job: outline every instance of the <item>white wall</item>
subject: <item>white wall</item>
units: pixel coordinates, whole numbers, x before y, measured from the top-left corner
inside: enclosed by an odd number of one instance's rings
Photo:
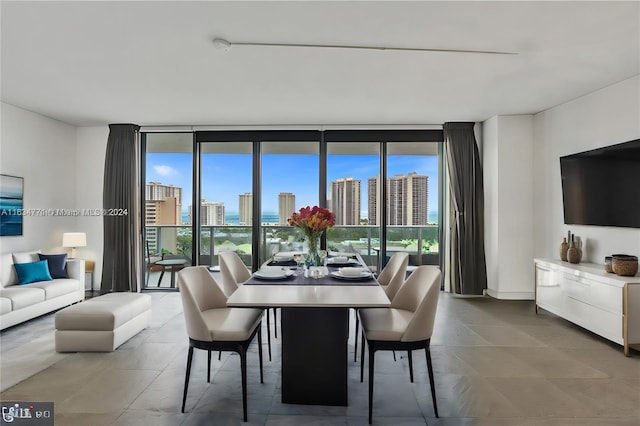
[[[76,183],[77,203],[80,208],[93,209],[102,209],[104,168],[107,140],[109,132],[108,126],[103,127],[85,127],[77,129],[77,143],[78,161],[77,168],[78,178]],[[87,246],[82,251],[78,250],[78,256],[95,262],[95,268],[93,276],[93,289],[100,289],[102,269],[103,241],[103,217],[84,215],[78,218],[78,228],[87,234]]]
[[[533,199],[534,203],[535,228],[534,251],[535,257],[559,258],[558,250],[563,237],[569,229],[586,242],[582,260],[602,265],[605,256],[614,253],[624,253],[640,255],[640,229],[636,229],[594,226],[569,226],[564,224],[559,160],[561,156],[640,138],[640,75],[537,114],[534,121],[534,170],[535,186]]]
[[[76,127],[7,104],[1,103],[0,173],[17,176],[24,178],[24,209],[76,209],[76,192],[77,176]],[[68,216],[42,216],[28,215],[23,218],[23,236],[0,236],[0,252],[4,253],[34,249],[40,249],[44,252],[59,253],[66,251],[61,245],[63,232],[82,231],[77,226],[77,218]]]
[[[516,116],[495,116],[486,121],[483,126],[483,167],[485,206],[485,247],[487,266],[488,294],[499,299],[534,299],[533,276],[533,189],[533,115],[518,115]]]
[[[88,246],[77,249],[77,257],[95,262],[93,289],[99,289],[102,263],[103,239],[103,226],[102,217],[82,214],[83,209],[101,209],[104,163],[109,127],[78,128],[8,104],[1,103],[0,173],[24,177],[24,209],[56,209],[79,210],[79,216],[25,216],[23,236],[11,237],[0,237],[0,253],[37,249],[47,252],[71,252],[61,246],[63,232],[86,232]]]

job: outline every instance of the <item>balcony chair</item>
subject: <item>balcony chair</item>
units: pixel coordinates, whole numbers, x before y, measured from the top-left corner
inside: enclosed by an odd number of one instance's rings
[[[243,409],[244,421],[247,422],[246,357],[247,349],[256,335],[258,336],[258,348],[260,367],[260,380],[263,384],[261,321],[263,313],[262,309],[242,308],[230,308],[226,306],[226,295],[205,266],[193,266],[182,269],[178,274],[178,287],[180,291],[189,342],[189,347],[181,412],[185,413],[185,407],[194,348],[208,350],[207,382],[210,382],[211,350],[238,352],[240,356],[241,368]]]
[[[157,261],[162,260],[162,257],[157,255],[157,254],[152,256],[149,247],[149,242],[145,240],[145,262],[146,276],[145,278],[146,282],[145,286],[148,286],[148,284],[150,273],[156,265],[155,264]]]
[[[364,352],[365,339],[368,345],[369,363],[369,425],[372,421],[372,402],[373,396],[375,352],[379,350],[407,350],[408,356],[411,382],[413,383],[412,351],[424,348],[435,416],[438,417],[433,371],[430,350],[430,341],[433,331],[440,287],[440,272],[438,268],[433,266],[419,266],[399,289],[389,308],[363,308],[358,311],[362,324],[363,333],[361,345],[361,382],[363,381],[364,367]]]
[[[409,256],[407,252],[395,252],[392,256],[387,264],[377,278],[377,281],[384,290],[389,300],[393,300],[393,298],[406,278],[406,271],[408,266]],[[359,323],[359,318],[356,312],[355,321],[354,359],[356,363],[357,358]],[[394,361],[395,359],[395,352],[394,354]]]
[[[228,298],[234,292],[235,292],[237,288],[250,278],[251,274],[238,254],[234,252],[228,251],[219,253],[219,263],[223,284],[223,290]],[[269,311],[267,308],[267,336],[269,361],[271,361],[270,320]],[[275,321],[275,307],[274,310],[274,323]],[[274,329],[278,326],[274,324]]]

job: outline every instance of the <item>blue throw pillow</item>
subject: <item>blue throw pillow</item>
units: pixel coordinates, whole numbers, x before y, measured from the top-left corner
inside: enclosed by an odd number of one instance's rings
[[[67,253],[61,254],[38,254],[40,260],[48,260],[48,267],[51,278],[55,279],[58,278],[68,278],[66,270],[67,257]]]
[[[41,281],[50,281],[52,278],[49,272],[48,264],[48,260],[42,260],[40,261],[14,264],[15,269],[18,277],[19,284],[26,284]]]

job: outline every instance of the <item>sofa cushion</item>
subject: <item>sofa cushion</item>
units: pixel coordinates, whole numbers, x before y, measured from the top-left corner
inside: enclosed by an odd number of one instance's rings
[[[18,284],[18,278],[14,267],[14,263],[25,263],[39,260],[37,255],[40,250],[33,250],[33,251],[13,253],[7,253],[0,255],[0,281],[3,287],[5,287]],[[17,258],[19,262],[15,262]]]
[[[52,280],[48,267],[48,261],[44,260],[42,261],[23,263],[18,263],[14,264],[18,278],[18,284],[27,284],[39,281],[48,281]]]
[[[13,310],[17,310],[44,301],[45,299],[45,293],[44,289],[27,286],[11,286],[11,287],[0,289],[0,298],[9,298],[11,301]]]
[[[11,312],[12,308],[12,306],[11,299],[4,297],[0,297],[0,315]]]
[[[29,287],[40,288],[45,291],[45,298],[48,300],[56,297],[75,292],[80,290],[80,284],[78,280],[74,279],[55,279],[51,281],[46,281],[36,282],[24,286]]]
[[[28,263],[32,262],[37,261],[39,260],[38,255],[39,251],[35,250],[33,251],[21,252],[13,253],[12,255],[14,264],[21,263]]]
[[[67,253],[61,254],[42,254],[38,253],[39,260],[47,260],[50,274],[53,279],[60,278],[68,278],[66,270],[67,257]]]
[[[5,253],[0,255],[0,281],[3,287],[8,286],[13,284],[17,284],[17,278],[13,264],[13,257],[11,253]]]

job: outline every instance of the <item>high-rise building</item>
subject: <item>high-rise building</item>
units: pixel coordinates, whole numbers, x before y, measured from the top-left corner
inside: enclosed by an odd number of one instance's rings
[[[330,183],[330,187],[331,209],[334,214],[336,225],[359,225],[360,221],[361,199],[361,181],[348,176],[347,178],[340,178]]]
[[[278,203],[279,225],[287,225],[288,221],[287,220],[295,210],[295,195],[292,193],[279,193],[278,199]]]
[[[159,182],[149,182],[145,188],[145,200],[164,200],[165,198],[172,197],[176,198],[178,204],[182,204],[181,203],[182,188],[171,185],[165,185]]]
[[[406,181],[403,175],[399,174],[387,179],[387,225],[407,225],[407,216],[406,211],[407,207],[406,194]]]
[[[162,200],[145,200],[145,223],[148,225],[177,225],[181,224],[180,209],[179,205],[175,197],[167,197]]]
[[[182,188],[171,185],[164,185],[159,182],[149,182],[145,187],[145,224],[148,225],[146,229],[146,237],[150,252],[158,252],[160,248],[175,252],[176,246],[176,238],[174,233],[163,233],[162,243],[158,241],[158,228],[152,225],[182,225],[181,210],[181,202]]]
[[[400,174],[386,179],[386,192],[387,225],[427,225],[428,221],[428,176],[419,175],[414,171],[405,176]],[[378,201],[381,197],[380,178],[368,178],[368,217],[370,225],[379,225],[380,211],[380,205]]]
[[[377,177],[368,179],[368,196],[367,200],[368,212],[368,225],[378,225],[378,219],[380,216],[380,204],[376,201],[381,197],[380,180],[379,174]]]
[[[225,208],[224,203],[220,202],[210,202],[204,199],[201,201],[200,214],[200,221],[201,225],[205,226],[218,225],[224,225],[225,221]],[[189,206],[189,215],[193,224],[192,210],[192,206]]]
[[[428,176],[419,175],[415,172],[411,172],[406,176],[407,212],[407,225],[428,225]]]
[[[239,195],[239,225],[251,225],[253,217],[253,198],[251,193],[245,193]]]

